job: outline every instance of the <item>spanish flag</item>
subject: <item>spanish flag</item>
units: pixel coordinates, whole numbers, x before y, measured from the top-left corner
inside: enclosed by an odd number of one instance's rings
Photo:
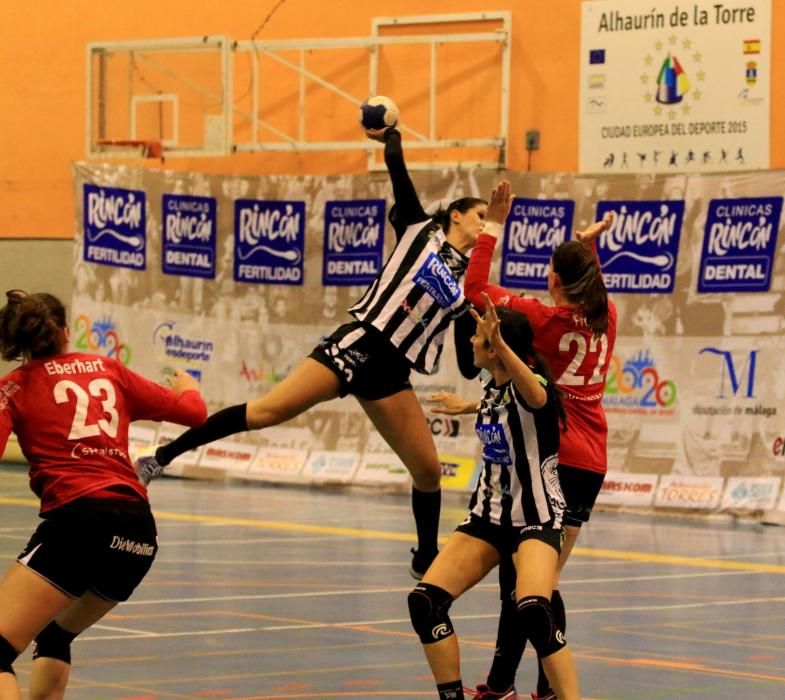
[[[759,39],[755,39],[751,40],[743,40],[743,54],[759,54],[761,50],[761,43]]]

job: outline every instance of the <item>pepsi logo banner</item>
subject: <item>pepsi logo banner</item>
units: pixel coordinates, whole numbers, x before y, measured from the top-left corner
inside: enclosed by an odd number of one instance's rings
[[[323,285],[349,286],[370,284],[381,270],[383,257],[384,227],[386,204],[384,200],[355,200],[353,201],[328,201],[325,206],[324,249],[322,280]]]
[[[608,291],[619,293],[655,294],[671,292],[674,287],[676,264],[685,206],[684,201],[600,201],[597,207],[597,220],[602,219],[607,212],[614,211],[615,217],[610,228],[601,235],[597,246],[598,254]]]
[[[85,240],[83,256],[86,261],[100,264],[144,270],[146,263],[146,196],[144,191],[104,187],[91,184],[83,184],[84,204],[84,224]]]
[[[164,194],[162,200],[163,228],[163,273],[173,275],[183,275],[211,279],[215,279],[216,269],[215,263],[216,253],[216,199],[209,197]]]
[[[698,292],[768,292],[771,285],[771,276],[783,201],[782,196],[738,199],[714,199],[709,202],[703,241],[698,286]]]
[[[270,201],[237,199],[235,203],[235,238],[234,281],[272,284],[302,285],[305,235],[305,203],[301,201]]]
[[[547,290],[547,276],[550,259],[555,247],[569,239],[574,217],[574,202],[570,200],[546,200],[515,198],[506,223],[502,260],[501,285],[507,287]]]

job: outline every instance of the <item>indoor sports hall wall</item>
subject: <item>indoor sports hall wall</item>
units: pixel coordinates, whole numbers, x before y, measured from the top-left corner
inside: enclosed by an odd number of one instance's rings
[[[598,249],[608,285],[619,310],[619,332],[604,402],[609,415],[609,471],[601,501],[616,505],[761,512],[785,504],[780,495],[785,461],[783,344],[785,300],[782,211],[785,171],[755,174],[596,177],[507,173],[517,195],[491,278],[510,286],[542,289],[551,246],[611,209],[620,214],[614,227],[600,239]],[[75,167],[75,201],[78,225],[75,256],[72,337],[74,348],[112,355],[152,378],[181,367],[199,376],[211,411],[266,392],[311,351],[320,338],[349,317],[344,312],[378,270],[393,241],[384,224],[391,193],[386,176],[243,177],[196,175],[81,163]],[[403,485],[410,477],[373,429],[352,398],[326,403],[279,427],[212,444],[183,459],[179,468],[268,480]],[[444,488],[467,490],[475,474],[478,454],[471,416],[431,421],[445,472]],[[424,204],[489,193],[497,172],[434,170],[413,175]],[[436,376],[412,375],[420,399],[439,389],[476,397],[480,386],[460,378],[449,346]],[[142,428],[135,433],[137,448],[168,439],[177,431]],[[592,381],[576,373],[562,383]],[[578,366],[583,348],[570,346]]]
[[[239,40],[369,36],[372,17],[503,10],[512,12],[512,80],[510,98],[511,129],[508,162],[510,169],[521,172],[528,167],[523,134],[531,128],[541,131],[541,149],[532,154],[531,169],[537,173],[576,172],[578,161],[578,103],[581,0],[395,0],[347,5],[309,0],[234,0],[229,4],[169,0],[164,4],[150,0],[97,5],[91,0],[73,0],[67,3],[0,3],[0,25],[9,28],[0,47],[0,75],[6,100],[0,114],[0,237],[72,237],[74,232],[70,164],[85,157],[85,71],[87,42],[222,34]],[[365,155],[359,151],[340,154],[257,155],[167,162],[169,168],[228,174],[329,174],[366,172]],[[473,127],[485,118],[483,82],[470,91],[454,89],[456,80],[473,71],[480,77],[499,70],[491,60],[471,60],[471,50],[449,54],[457,71],[443,87],[452,124],[458,120]],[[399,75],[386,75],[381,87],[395,96],[400,92],[405,115],[412,119],[424,101],[427,60],[417,60]],[[771,105],[785,105],[785,37],[780,29],[785,25],[785,0],[771,0]],[[773,107],[771,117],[771,168],[785,168],[785,110]],[[367,81],[355,65],[340,58],[331,72],[349,80],[356,74],[358,95],[367,93]],[[316,103],[314,119],[339,130],[354,127],[335,120],[332,103]],[[278,100],[278,116],[292,111],[291,100]]]

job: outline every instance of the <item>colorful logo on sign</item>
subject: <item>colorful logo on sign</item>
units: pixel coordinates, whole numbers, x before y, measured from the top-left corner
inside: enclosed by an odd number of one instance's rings
[[[677,395],[676,383],[669,379],[662,379],[649,352],[641,350],[637,355],[622,362],[619,356],[613,355],[609,368],[603,402],[606,407],[638,407],[648,409],[658,409],[669,408],[675,403]]]
[[[301,201],[271,201],[239,199],[235,201],[235,238],[234,281],[274,284],[302,285],[305,230],[305,203]]]
[[[83,187],[84,201],[84,224],[85,236],[83,256],[86,261],[100,264],[144,270],[146,261],[146,199],[143,191],[101,187],[86,183]]]
[[[213,279],[216,273],[216,203],[215,198],[186,195],[172,195],[164,194],[162,199],[163,221],[163,273]]]
[[[515,198],[505,226],[505,236],[502,254],[502,267],[501,282],[502,286],[535,289],[547,289],[547,277],[550,259],[555,247],[569,239],[574,215],[574,202],[570,200],[539,200]]]
[[[383,253],[383,235],[386,204],[384,200],[355,200],[353,201],[328,201],[325,206],[324,250],[322,281],[324,285],[349,286],[347,285],[366,285],[372,282],[381,270]]]
[[[74,347],[78,350],[102,354],[108,357],[112,357],[125,365],[129,364],[131,357],[131,347],[121,341],[116,331],[116,324],[107,316],[92,322],[90,318],[84,314],[77,317],[74,324]]]
[[[657,90],[655,96],[656,101],[662,104],[670,105],[680,102],[689,90],[690,86],[689,81],[685,72],[676,56],[668,55],[662,62],[657,78]]]
[[[681,200],[660,201],[600,201],[597,207],[597,218],[601,220],[606,212],[613,211],[616,215],[611,228],[599,236],[598,253],[605,280],[609,291],[620,293],[654,294],[671,292],[674,288],[676,261],[685,205]]]
[[[698,287],[698,292],[767,292],[771,285],[771,276],[783,203],[783,197],[762,197],[738,199],[712,199],[709,204],[703,240]]]

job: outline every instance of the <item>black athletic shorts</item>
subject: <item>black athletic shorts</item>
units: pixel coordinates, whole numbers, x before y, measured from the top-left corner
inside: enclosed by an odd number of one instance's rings
[[[89,591],[109,601],[120,602],[127,600],[151,567],[158,548],[156,527],[148,502],[141,500],[97,499],[81,498],[45,514],[41,522],[17,560],[68,595],[76,598]]]
[[[374,327],[355,321],[341,326],[328,336],[324,337],[309,356],[332,370],[338,377],[341,383],[340,396],[345,396],[349,394],[368,400],[376,400],[388,397],[403,390],[412,388],[409,378],[412,369],[407,359]]]
[[[559,464],[557,470],[566,505],[563,517],[563,524],[578,527],[589,520],[592,510],[602,486],[604,479],[604,474]]]
[[[492,546],[499,552],[500,560],[511,559],[521,543],[528,540],[535,539],[551,546],[560,554],[564,531],[547,526],[534,525],[525,527],[517,527],[503,526],[489,522],[472,514],[457,527],[455,530],[484,541]]]

